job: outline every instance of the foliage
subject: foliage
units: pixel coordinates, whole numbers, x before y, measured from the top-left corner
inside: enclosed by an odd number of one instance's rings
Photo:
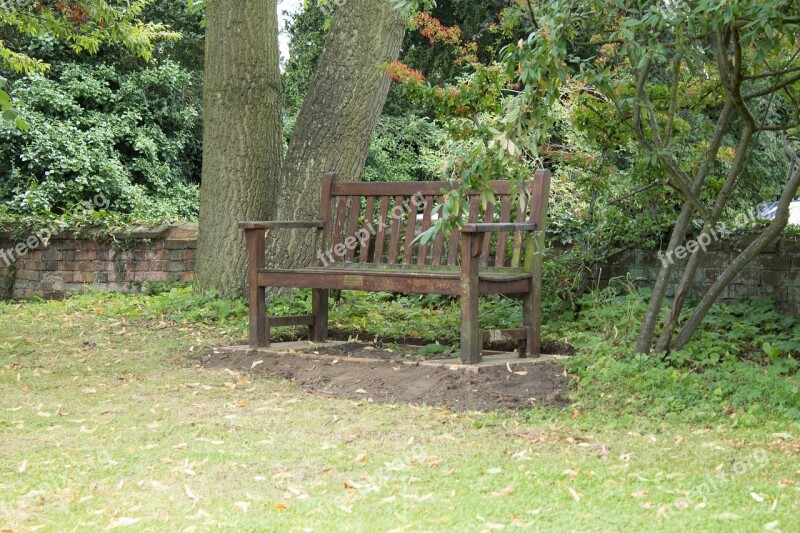
[[[694,3],[589,2],[521,0],[501,13],[495,30],[506,40],[497,63],[470,61],[471,71],[455,83],[438,86],[426,82],[422,74],[399,63],[386,69],[414,101],[428,108],[461,143],[445,170],[461,186],[442,210],[446,218],[429,233],[460,225],[466,189],[486,190],[486,181],[499,174],[515,178],[519,168],[543,162],[558,165],[577,156],[577,164],[596,176],[582,187],[585,201],[590,194],[590,225],[599,202],[601,217],[613,222],[618,204],[609,191],[625,191],[621,199],[646,206],[657,222],[651,235],[636,235],[650,239],[672,226],[675,238],[683,240],[687,226],[684,219],[696,212],[705,230],[744,209],[752,210],[748,200],[771,195],[789,185],[798,140],[781,132],[797,132],[800,77],[793,48],[800,26],[796,3],[783,0],[729,4],[724,10],[713,0]],[[415,16],[430,42],[450,46],[457,58],[464,48],[455,29],[430,22],[431,16],[420,10]],[[571,111],[570,123],[585,137],[560,144],[554,108],[566,100]],[[707,298],[677,337],[676,346],[684,344],[712,302]],[[655,290],[640,341],[649,346],[652,322],[664,294]],[[608,241],[586,234],[582,244],[589,257],[608,250]],[[667,350],[674,321],[670,321],[663,337]],[[423,3],[403,0],[402,5],[412,11]],[[771,144],[781,146],[788,158],[778,150],[762,150]],[[681,311],[682,299],[676,300],[673,318]]]
[[[197,208],[197,187],[201,157],[199,102],[193,98],[198,79],[190,72],[166,59],[159,67],[124,71],[108,64],[61,63],[49,78],[37,73],[14,83],[14,92],[31,127],[29,132],[1,125],[0,157],[10,163],[1,170],[0,199],[7,215],[29,215],[39,213],[64,213],[70,205],[88,200],[100,192],[108,198],[111,210],[143,217],[195,217]]]
[[[749,423],[768,414],[800,420],[800,318],[778,313],[770,299],[717,304],[699,334],[683,349],[663,358],[639,356],[631,359],[628,355],[638,332],[638,318],[644,310],[649,293],[621,291],[611,288],[584,296],[582,304],[584,310],[576,320],[550,325],[557,331],[563,327],[578,332],[577,342],[587,349],[571,362],[569,368],[581,378],[575,396],[579,406],[587,408],[608,408],[660,416],[678,417],[689,410],[696,419],[706,420],[730,415]]]
[[[179,34],[169,31],[164,24],[141,21],[142,13],[151,2],[147,0],[135,0],[131,2],[109,2],[105,0],[72,0],[68,1],[34,0],[30,2],[7,2],[0,11],[0,26],[24,38],[28,38],[47,35],[66,43],[76,52],[97,53],[103,44],[111,42],[121,43],[133,53],[147,60],[151,60],[157,40],[179,38]],[[40,59],[28,55],[25,51],[8,48],[4,39],[0,43],[0,60],[3,66],[11,70],[30,74],[47,70],[51,66]]]
[[[326,16],[318,2],[313,1],[305,3],[304,8],[286,20],[284,30],[290,36],[289,47],[289,59],[284,63],[283,80],[284,108],[287,114],[293,115],[298,112],[309,88],[311,77],[324,48],[325,38],[327,34]]]
[[[436,124],[429,120],[408,114],[404,116],[383,115],[379,121],[367,157],[363,175],[364,181],[428,181],[438,179],[438,170],[441,154],[438,150],[443,141],[443,136]]]

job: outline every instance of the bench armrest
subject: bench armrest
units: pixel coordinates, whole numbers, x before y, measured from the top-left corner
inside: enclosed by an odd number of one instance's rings
[[[501,232],[528,231],[536,231],[538,225],[535,223],[466,223],[461,229],[461,233],[478,233]]]
[[[281,229],[304,228],[320,228],[324,227],[324,223],[321,221],[259,221],[255,222],[251,221],[246,221],[242,222],[239,222],[239,227],[244,230],[263,229]]]

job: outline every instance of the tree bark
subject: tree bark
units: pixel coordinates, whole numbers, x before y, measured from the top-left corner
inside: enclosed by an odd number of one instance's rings
[[[382,67],[398,57],[406,26],[406,19],[385,0],[350,0],[336,9],[323,53],[311,81],[310,88],[298,116],[281,173],[279,194],[272,198],[271,209],[279,220],[308,220],[316,218],[319,205],[322,179],[325,172],[336,172],[344,180],[360,180],[370,144],[391,83]],[[270,265],[292,268],[307,266],[313,257],[313,233],[308,230],[286,230],[274,233],[269,240],[267,258]]]
[[[234,2],[207,0],[206,5],[206,48],[204,92],[204,144],[197,261],[195,283],[201,290],[216,289],[224,296],[240,297],[244,289],[247,253],[243,234],[236,224],[244,220],[267,220],[270,214],[268,198],[275,195],[283,150],[281,105],[282,99],[279,66],[277,9],[276,0],[238,0]]]

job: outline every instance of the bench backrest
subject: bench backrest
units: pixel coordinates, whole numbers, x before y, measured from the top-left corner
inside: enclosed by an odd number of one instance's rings
[[[444,201],[442,190],[449,191],[455,186],[449,182],[341,182],[335,174],[329,173],[324,177],[319,218],[324,224],[317,257],[321,265],[334,266],[353,264],[396,266],[432,267],[457,266],[459,259],[459,232],[455,231],[449,237],[440,232],[433,240],[424,245],[415,238],[436,223],[435,207]],[[478,192],[470,194],[468,222],[536,222],[539,231],[544,231],[549,190],[550,171],[538,170],[533,180],[527,180],[522,188],[509,181],[492,181],[491,186],[496,201],[482,211]],[[526,257],[532,254],[533,238],[525,239],[520,232],[495,232],[484,237],[480,264],[485,267],[504,268],[521,268],[527,264]]]

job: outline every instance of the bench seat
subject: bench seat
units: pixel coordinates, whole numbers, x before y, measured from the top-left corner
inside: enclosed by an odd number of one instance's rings
[[[440,267],[426,271],[415,268],[378,268],[370,265],[365,267],[329,267],[294,269],[270,269],[266,268],[258,270],[258,285],[272,287],[404,292],[424,294],[458,295],[461,291],[461,274],[459,269],[447,267]],[[530,292],[531,273],[520,270],[504,269],[479,271],[479,293],[484,294],[520,294]]]

